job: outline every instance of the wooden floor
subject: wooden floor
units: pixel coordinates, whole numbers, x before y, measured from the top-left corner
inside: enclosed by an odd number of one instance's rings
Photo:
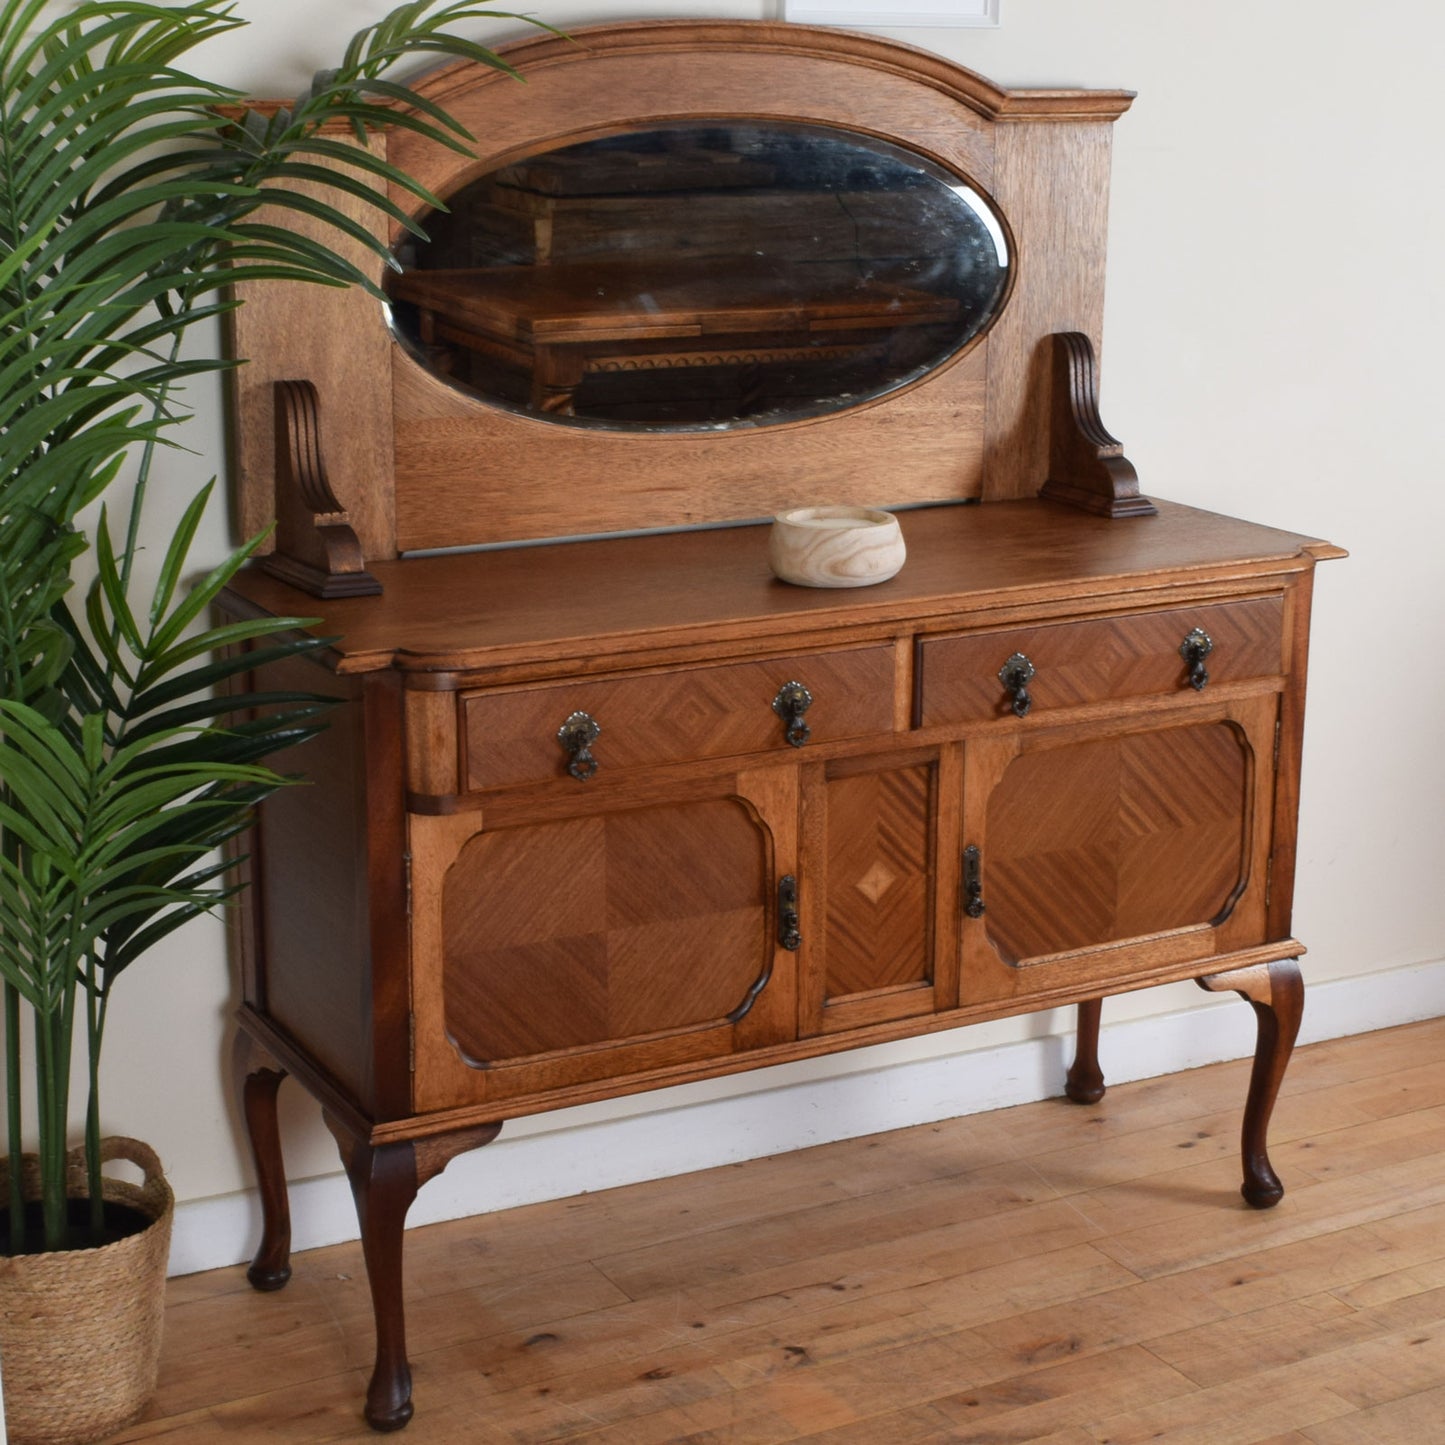
[[[418,1414],[403,1438],[413,1445],[559,1441],[752,1445],[799,1440],[875,1445],[941,1440],[1106,1445],[1159,1440],[1207,1445],[1425,1445],[1445,1441],[1445,1019],[1314,1046],[1296,1054],[1275,1118],[1272,1155],[1289,1193],[1277,1210],[1256,1214],[1239,1200],[1236,1137],[1248,1066],[1231,1063],[1119,1088],[1092,1110],[1057,1100],[415,1231],[408,1236],[409,1322]],[[256,1295],[237,1268],[172,1281],[162,1382],[150,1419],[117,1439],[204,1443],[374,1441],[359,1418],[372,1337],[360,1248],[349,1244],[300,1255],[285,1293]]]

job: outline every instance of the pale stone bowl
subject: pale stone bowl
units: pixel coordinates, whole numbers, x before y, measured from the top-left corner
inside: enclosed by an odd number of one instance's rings
[[[862,587],[886,581],[898,573],[906,557],[905,544],[896,518],[888,512],[855,506],[806,507],[778,514],[770,532],[769,559],[773,573],[784,582],[813,587]]]

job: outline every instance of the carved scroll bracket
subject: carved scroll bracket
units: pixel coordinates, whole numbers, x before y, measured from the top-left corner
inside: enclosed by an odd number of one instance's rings
[[[380,594],[381,584],[366,570],[364,555],[349,515],[332,491],[326,472],[320,434],[318,397],[313,383],[303,380],[275,381],[276,550],[258,563],[262,568],[310,594],[324,599]]]
[[[1087,335],[1077,332],[1054,333],[1053,338],[1049,471],[1040,495],[1102,516],[1123,517],[1157,514],[1157,508],[1145,497],[1139,496],[1137,472],[1123,453],[1121,443],[1106,430],[1100,418],[1094,350]]]

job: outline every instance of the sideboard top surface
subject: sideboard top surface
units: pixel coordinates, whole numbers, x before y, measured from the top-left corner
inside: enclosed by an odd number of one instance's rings
[[[356,674],[396,665],[405,671],[453,671],[726,640],[747,640],[981,612],[990,608],[1296,570],[1337,550],[1308,537],[1161,501],[1158,514],[1119,524],[1044,501],[1027,500],[988,506],[928,507],[899,515],[910,554],[902,572],[890,582],[862,589],[811,589],[778,582],[767,568],[767,527],[754,526],[441,555],[374,564],[384,595],[320,602],[255,569],[233,582],[231,596],[266,614],[319,618],[315,631],[340,635],[330,658],[337,671]]]

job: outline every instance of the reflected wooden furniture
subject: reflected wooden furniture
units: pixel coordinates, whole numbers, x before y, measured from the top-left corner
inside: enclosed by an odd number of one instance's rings
[[[503,168],[488,180],[473,182],[449,198],[448,224],[432,230],[429,263],[444,268],[595,262],[617,252],[619,231],[627,234],[628,248],[666,258],[685,253],[691,258],[735,257],[741,248],[762,248],[808,263],[856,258],[859,228],[851,213],[861,201],[886,204],[889,197],[840,197],[828,192],[773,191],[778,168],[729,148],[672,142],[661,147],[609,149],[599,155],[596,146],[569,147],[560,152]],[[742,206],[733,192],[742,187],[750,192]],[[448,245],[446,232],[453,231],[459,239]],[[820,235],[832,242],[819,250]]]
[[[699,22],[618,26],[508,52],[530,81],[521,97],[470,67],[443,71],[429,90],[501,154],[642,115],[774,111],[872,131],[943,157],[1000,205],[1023,257],[1008,306],[969,348],[904,392],[798,424],[688,436],[596,433],[516,415],[461,394],[396,346],[369,298],[258,291],[238,318],[242,506],[282,514],[276,557],[235,580],[226,604],[235,615],[313,616],[334,641],[322,660],[258,667],[260,684],[340,697],[330,730],[280,765],[308,775],[263,808],[251,850],[238,1071],[262,1189],[266,1230],[250,1277],[259,1289],[285,1284],[289,1243],[275,1091],[291,1073],[322,1103],[356,1196],[378,1335],[366,1417],[387,1430],[412,1414],[401,1296],[405,1213],[420,1184],[514,1117],[1064,1004],[1083,1006],[1072,1097],[1099,1098],[1098,997],[1186,977],[1245,995],[1259,1016],[1259,1049],[1244,1121],[1245,1198],[1262,1207],[1281,1198],[1264,1136],[1298,1023],[1303,991],[1290,924],[1312,570],[1339,549],[1305,537],[1146,498],[1095,408],[1092,336],[1099,324],[1108,125],[1128,101],[1118,92],[1007,92],[931,57],[868,38],[791,26]],[[765,531],[751,526],[419,557],[411,549],[739,518],[810,502],[936,502],[901,516],[909,562],[889,583],[840,593],[789,587],[769,575]],[[449,164],[400,136],[393,157],[445,193]]]
[[[738,285],[738,275],[698,266],[621,261],[455,270],[410,271],[389,282],[392,299],[417,307],[424,344],[449,345],[518,370],[526,378],[533,408],[558,415],[572,415],[574,394],[588,374],[710,367],[753,367],[775,363],[851,359],[900,327],[936,326],[953,320],[960,308],[956,299],[859,277],[852,268],[836,265],[810,267],[807,301],[799,302],[797,273],[788,269]]]

